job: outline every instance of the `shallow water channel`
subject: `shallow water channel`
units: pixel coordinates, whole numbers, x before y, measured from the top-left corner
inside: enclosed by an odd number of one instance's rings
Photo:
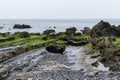
[[[89,70],[93,70],[94,68],[94,70],[105,71],[109,71],[109,67],[105,67],[104,64],[103,64],[100,62],[98,62],[98,66],[96,67],[92,66],[91,64],[97,61],[99,59],[95,58],[95,59],[89,57],[92,55],[86,55],[85,53],[85,49],[82,47],[68,47],[66,51],[67,51],[68,60],[71,64],[72,63],[74,64],[68,67],[71,68],[73,70],[79,70],[83,69],[85,71]]]

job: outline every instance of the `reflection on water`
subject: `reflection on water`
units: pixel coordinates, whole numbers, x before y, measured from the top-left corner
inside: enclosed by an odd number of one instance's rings
[[[109,71],[109,67],[105,67],[102,63],[98,62],[98,66],[96,67],[92,66],[91,64],[97,61],[99,59],[96,59],[90,58],[90,55],[86,55],[84,51],[84,48],[82,47],[68,47],[66,50],[68,58],[68,60],[71,64],[69,67],[70,69],[75,70],[79,70],[83,69],[84,71],[93,70],[105,71]]]
[[[98,62],[98,66],[94,68],[101,71],[109,71],[110,68],[109,67],[105,67],[104,64],[103,64],[100,62]]]
[[[80,48],[78,47],[71,47],[67,48],[66,52],[67,50],[68,61],[73,64],[69,67],[73,70],[80,70],[82,66],[78,64],[79,60],[79,59],[80,58],[75,55],[79,54]],[[82,55],[81,58],[83,57]]]

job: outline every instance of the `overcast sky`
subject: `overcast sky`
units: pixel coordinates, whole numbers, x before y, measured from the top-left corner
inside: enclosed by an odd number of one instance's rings
[[[23,19],[73,19],[90,18],[120,18],[120,0],[0,0],[0,19],[8,18]]]

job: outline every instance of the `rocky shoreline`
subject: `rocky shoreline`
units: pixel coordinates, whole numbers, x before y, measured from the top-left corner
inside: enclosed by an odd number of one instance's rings
[[[55,30],[49,29],[50,30],[45,30],[42,34],[38,33],[18,32],[12,34],[8,33],[1,33],[0,36],[0,40],[1,44],[0,45],[1,49],[0,56],[0,79],[3,80],[7,78],[9,78],[6,80],[13,80],[18,78],[18,80],[27,80],[25,79],[34,80],[40,78],[40,80],[97,80],[101,79],[110,80],[112,79],[119,80],[120,76],[119,70],[120,71],[119,65],[120,66],[120,39],[119,40],[120,34],[119,36],[120,30],[120,26],[113,26],[108,23],[108,22],[101,21],[97,24],[91,29],[89,27],[85,27],[84,30],[80,30],[83,32],[77,32],[77,28],[73,27],[66,29],[66,32],[62,32],[56,33]],[[85,57],[81,57],[76,61],[72,63],[70,63],[66,60],[70,57],[66,54],[66,48],[69,46],[75,46],[80,48],[86,46],[87,48],[84,53],[84,54],[88,55]],[[10,65],[6,65],[6,63],[5,62],[10,60],[10,61],[16,57],[16,59],[20,57],[19,56],[23,55],[27,52],[31,51],[35,49],[39,49],[40,48],[45,48],[46,51],[43,52],[35,55],[29,56],[28,60],[23,61],[21,64],[17,65],[17,67],[14,67]],[[76,64],[77,67],[86,64],[85,68],[88,64],[89,63],[90,66],[95,66],[93,67],[99,66],[99,62],[100,63],[104,64],[105,67],[109,67],[109,71],[100,71],[98,70],[96,71],[90,67],[89,67],[90,71],[88,69],[86,72],[82,69],[78,70],[72,70],[71,68],[67,68],[71,65]],[[21,28],[26,28],[31,27],[28,25],[15,25]],[[83,56],[81,50],[80,54],[76,56]],[[81,59],[81,58],[85,59],[83,62],[84,64],[82,64]],[[90,56],[88,57],[91,58],[86,60],[87,56]],[[35,59],[38,62],[31,61]],[[15,46],[12,49],[11,46]],[[91,63],[90,62],[90,61],[95,61]],[[75,51],[74,54],[77,54]],[[75,57],[75,55],[71,56]],[[42,56],[42,60],[40,57]],[[11,75],[8,77],[6,76]],[[41,54],[42,54],[44,55],[40,55]],[[75,63],[78,62],[80,63]],[[89,62],[87,63],[84,62]]]
[[[45,54],[44,55],[39,61],[38,59],[38,64],[36,64],[30,68],[28,70],[28,68],[24,66],[24,67],[21,68],[23,69],[18,69],[14,70],[10,76],[7,80],[12,80],[16,79],[27,80],[27,79],[34,80],[40,79],[41,80],[99,80],[103,79],[108,80],[114,79],[112,80],[119,80],[120,74],[119,72],[103,71],[96,70],[91,68],[87,68],[92,66],[89,66],[91,65],[85,62],[81,63],[84,65],[86,65],[86,67],[77,70],[73,68],[74,64],[77,64],[75,63],[74,62],[69,60],[69,58],[68,53],[69,55],[74,54],[74,53],[75,52],[71,53],[69,51],[69,47],[67,51],[65,51],[65,55],[49,53]],[[70,48],[79,49],[78,47],[74,48],[75,47],[70,47]],[[73,50],[70,49],[72,52]],[[83,56],[79,57],[82,58],[82,57]],[[93,61],[92,59],[91,63]],[[85,61],[84,58],[83,60]]]

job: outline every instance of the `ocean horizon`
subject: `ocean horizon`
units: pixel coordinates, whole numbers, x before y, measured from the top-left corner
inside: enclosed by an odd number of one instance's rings
[[[4,27],[1,29],[0,30],[1,33],[8,32],[14,33],[15,32],[22,32],[24,31],[37,33],[36,32],[42,33],[44,30],[49,29],[55,29],[57,33],[58,32],[63,32],[67,29],[66,28],[72,27],[76,27],[78,30],[78,32],[84,28],[85,27],[89,27],[91,28],[95,25],[102,20],[108,22],[112,25],[116,25],[116,26],[120,25],[120,19],[101,19],[97,18],[99,19],[0,19],[0,27]],[[29,29],[13,29],[13,26],[16,24],[26,24],[31,26],[33,28]],[[55,27],[57,28],[54,28]]]

